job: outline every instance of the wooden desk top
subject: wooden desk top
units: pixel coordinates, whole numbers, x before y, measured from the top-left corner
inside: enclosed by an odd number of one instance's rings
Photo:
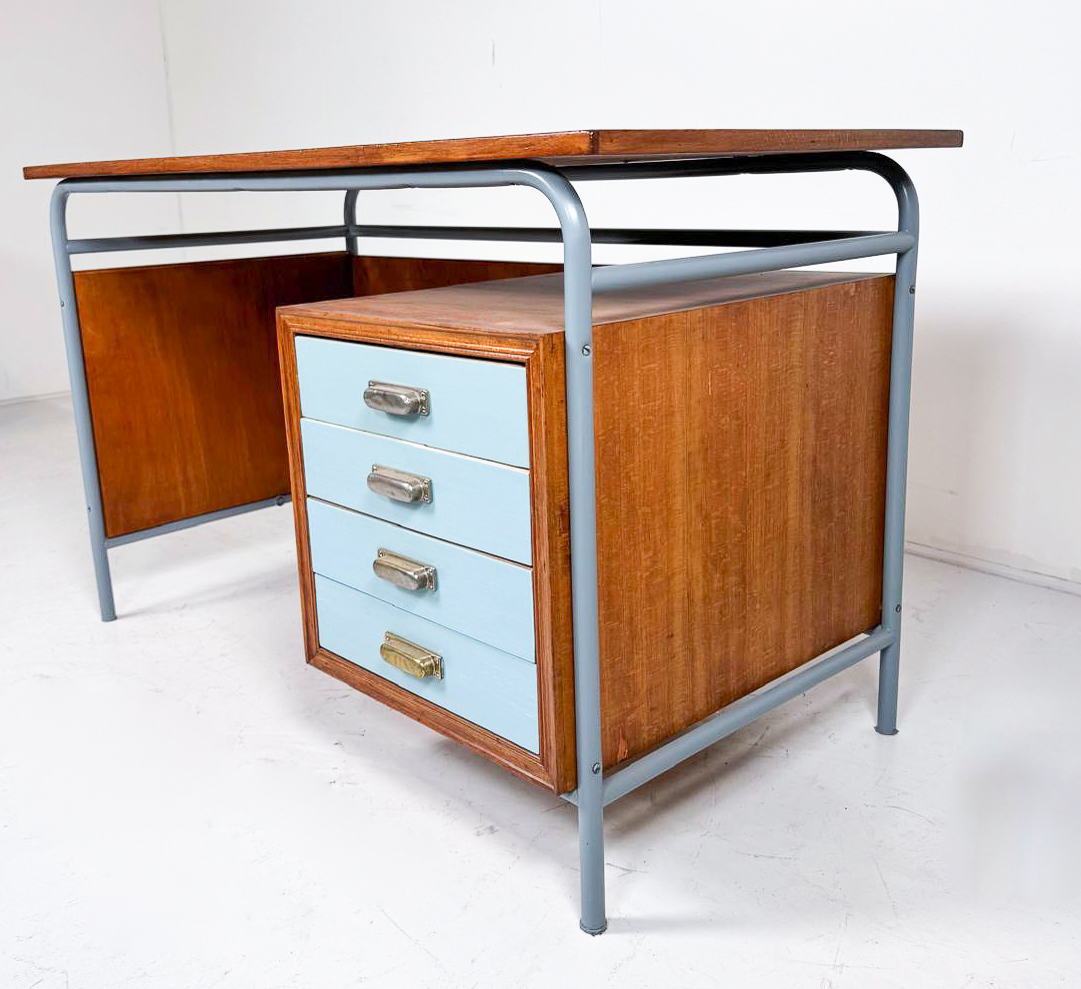
[[[312,170],[532,159],[558,165],[754,154],[961,147],[963,136],[960,130],[867,129],[845,130],[714,130],[585,130],[309,149],[90,162],[29,166],[23,169],[25,179],[245,172],[271,172],[287,170]]]

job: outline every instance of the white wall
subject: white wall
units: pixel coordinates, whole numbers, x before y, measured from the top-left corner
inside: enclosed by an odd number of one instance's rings
[[[376,4],[333,0],[162,0],[162,24],[177,153],[322,145],[595,126],[676,127],[962,127],[967,133],[965,150],[898,153],[920,188],[924,214],[919,287],[910,484],[909,540],[1007,566],[1081,582],[1081,430],[1081,312],[1073,232],[1081,203],[1076,97],[1081,77],[1073,47],[1081,21],[1075,2],[1032,0],[1023,8],[995,0],[978,6],[911,0],[899,10],[861,0],[825,0],[816,4],[721,4],[680,0],[558,0],[531,17],[525,5],[502,2]],[[885,226],[893,221],[889,191],[866,176],[691,181],[585,188],[586,209],[595,224]],[[361,199],[361,217],[374,221],[550,222],[542,200],[526,191],[377,193]],[[181,211],[186,230],[336,221],[341,197],[185,196]],[[117,119],[108,135],[89,125],[27,158],[119,156],[162,152],[165,113]],[[19,288],[36,333],[50,341],[47,364],[55,378],[59,362],[50,290],[35,284]],[[42,211],[20,243],[18,264],[48,270]],[[552,256],[550,247],[477,249],[506,256]],[[421,250],[393,241],[376,247],[390,253]],[[631,250],[609,248],[600,259],[629,259]],[[432,249],[463,255],[470,249],[458,243]]]
[[[0,402],[68,389],[48,226],[48,201],[53,182],[24,182],[20,171],[25,164],[131,156],[142,153],[170,153],[172,148],[160,25],[156,6],[141,0],[51,0],[47,3],[23,4],[0,0],[0,202],[3,206],[0,233]],[[152,201],[78,201],[70,207],[72,235],[79,236],[82,229],[99,234],[163,231],[176,226],[177,197],[165,196]]]

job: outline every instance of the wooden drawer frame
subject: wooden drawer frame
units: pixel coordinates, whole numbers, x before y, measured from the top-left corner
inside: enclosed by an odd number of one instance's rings
[[[303,613],[307,662],[491,759],[520,776],[560,793],[575,789],[573,658],[570,609],[570,538],[567,512],[568,496],[563,336],[543,335],[530,342],[517,336],[499,337],[383,325],[318,320],[279,313],[278,334]],[[430,703],[327,650],[319,645],[313,574],[310,553],[295,342],[295,336],[314,336],[459,356],[514,362],[525,366],[529,413],[530,473],[534,608],[538,686],[540,752],[538,756]]]

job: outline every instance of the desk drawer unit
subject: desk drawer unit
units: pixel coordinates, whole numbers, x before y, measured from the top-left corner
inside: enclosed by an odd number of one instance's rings
[[[561,420],[563,354],[548,340],[498,353],[463,340],[449,353],[446,339],[424,345],[372,323],[360,334],[321,321],[300,323],[282,312],[280,338],[309,662],[547,787],[563,790],[573,786],[573,735],[566,735],[567,713],[573,703],[566,565],[565,448],[551,426]],[[538,476],[544,491],[565,491],[557,502],[534,496]]]
[[[308,659],[311,663],[534,781],[563,794],[576,786],[562,286],[559,276],[539,276],[279,309],[279,335]],[[595,299],[592,351],[595,417],[602,752],[606,771],[632,760],[738,699],[879,623],[892,277],[828,272],[783,272],[610,293]]]

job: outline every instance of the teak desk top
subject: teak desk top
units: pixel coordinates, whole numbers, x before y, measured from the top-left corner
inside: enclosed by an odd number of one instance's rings
[[[958,130],[910,129],[789,130],[783,129],[713,129],[709,130],[585,130],[306,149],[40,165],[24,167],[24,179],[53,178],[311,170],[532,159],[556,165],[593,164],[606,162],[762,154],[961,147],[964,134]]]

